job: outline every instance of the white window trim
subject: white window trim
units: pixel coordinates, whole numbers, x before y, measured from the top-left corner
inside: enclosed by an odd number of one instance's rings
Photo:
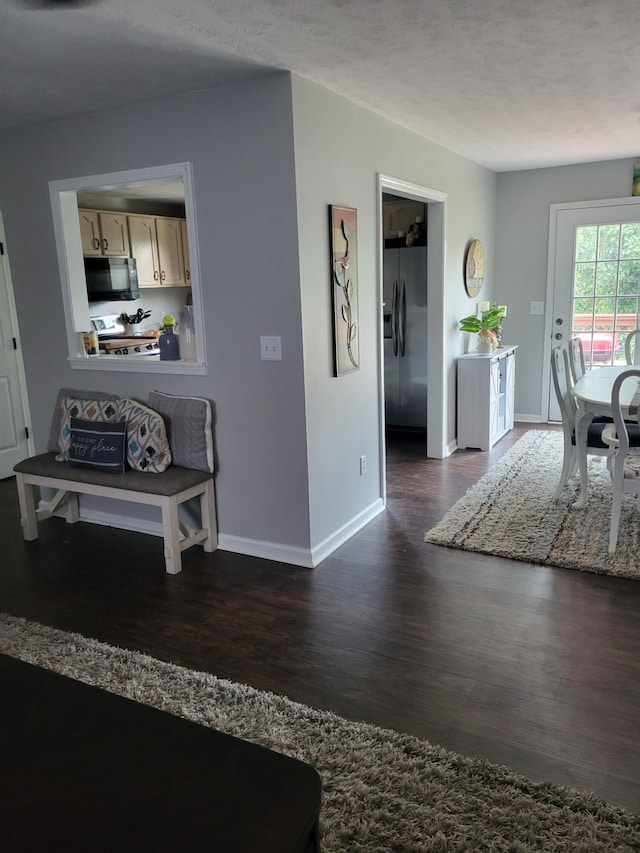
[[[146,373],[207,374],[201,281],[192,170],[190,162],[48,182],[49,186],[64,308],[69,364],[73,369]],[[86,293],[77,199],[77,193],[115,187],[142,181],[181,179],[184,186],[185,213],[187,226],[196,345],[196,360],[192,362],[153,361],[148,358],[132,359],[115,356],[102,356],[87,359],[79,330],[89,330],[89,305]]]

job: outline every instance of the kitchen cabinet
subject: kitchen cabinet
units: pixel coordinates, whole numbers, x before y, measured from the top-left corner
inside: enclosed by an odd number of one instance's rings
[[[384,249],[383,259],[384,374],[385,394],[385,423],[387,427],[425,430],[427,417],[427,251],[426,247]]]
[[[181,219],[165,217],[156,217],[156,227],[161,284],[169,286],[186,284],[185,270],[182,237]]]
[[[83,256],[101,256],[128,257],[130,253],[130,247],[126,214],[110,211],[79,209],[79,216]]]
[[[131,248],[131,255],[135,258],[138,272],[139,287],[178,286],[190,285],[190,280],[185,271],[185,246],[188,259],[188,244],[186,240],[186,221],[178,218],[129,214],[127,218]]]
[[[513,428],[514,422],[516,345],[502,347],[488,354],[470,353],[457,358],[457,448],[478,448],[485,451],[490,449],[497,441]]]
[[[190,285],[191,279],[189,250],[186,219],[180,220],[181,226],[182,245],[185,277],[185,283]]]
[[[128,225],[132,256],[136,261],[139,287],[158,287],[160,283],[160,273],[155,217],[140,215],[127,215]]]

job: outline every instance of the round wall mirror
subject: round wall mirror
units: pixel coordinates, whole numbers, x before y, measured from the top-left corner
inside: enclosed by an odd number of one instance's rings
[[[485,264],[484,249],[480,240],[474,239],[468,246],[465,264],[465,285],[467,293],[471,297],[476,297],[479,293],[484,283]]]

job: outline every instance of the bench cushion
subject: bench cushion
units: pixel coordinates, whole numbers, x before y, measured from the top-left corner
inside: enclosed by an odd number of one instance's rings
[[[57,462],[55,453],[45,453],[23,460],[14,466],[14,472],[30,475],[63,479],[73,483],[87,483],[132,491],[164,496],[171,496],[211,478],[212,474],[172,465],[162,473],[152,474],[129,469],[123,474],[115,474],[75,467],[66,462]]]

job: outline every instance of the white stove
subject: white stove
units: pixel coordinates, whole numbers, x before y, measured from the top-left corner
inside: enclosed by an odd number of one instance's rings
[[[132,357],[149,356],[159,356],[159,345],[156,336],[146,336],[142,333],[131,336],[125,335],[125,328],[118,315],[110,314],[90,318],[92,330],[98,333],[100,356]]]

